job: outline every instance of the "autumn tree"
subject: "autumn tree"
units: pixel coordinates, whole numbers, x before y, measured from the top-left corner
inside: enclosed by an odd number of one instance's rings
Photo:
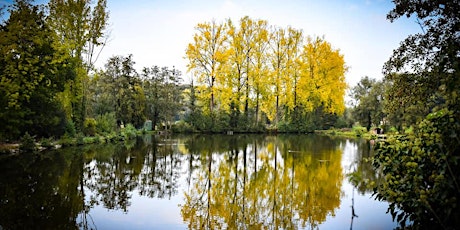
[[[271,92],[264,101],[265,102],[264,111],[267,115],[269,119],[275,122],[275,125],[279,121],[280,117],[280,105],[284,103],[281,101],[283,93],[282,85],[283,81],[283,72],[286,66],[286,42],[285,28],[273,28],[270,34],[270,51],[267,56],[271,66],[271,72],[268,76],[270,77],[269,83],[269,87]]]
[[[261,103],[262,98],[267,97],[268,91],[268,85],[267,83],[269,70],[265,56],[268,51],[268,45],[269,35],[268,26],[268,22],[264,20],[256,20],[255,30],[253,51],[253,55],[251,60],[252,68],[252,88],[254,94],[255,114],[256,118],[255,119],[256,124],[259,124]]]
[[[273,123],[272,127],[276,128],[280,120],[286,123],[294,121],[303,121],[303,115],[316,109],[322,113],[331,114],[341,114],[344,109],[344,96],[346,86],[344,76],[347,69],[344,62],[343,55],[328,42],[320,38],[305,38],[301,30],[293,28],[269,27],[268,22],[263,20],[254,20],[248,17],[243,17],[236,25],[229,19],[225,24],[207,23],[199,24],[193,42],[187,47],[186,56],[189,61],[189,69],[196,77],[198,101],[206,105],[205,109],[212,108],[216,105],[219,113],[229,116],[229,121],[231,129],[244,130],[260,126],[260,117],[267,118],[263,121]]]
[[[216,105],[215,100],[216,94],[218,93],[216,89],[222,81],[225,66],[228,58],[228,49],[227,45],[228,37],[227,31],[228,29],[226,23],[218,23],[214,21],[210,23],[201,23],[197,25],[193,43],[189,44],[186,50],[186,57],[189,62],[188,67],[189,71],[192,71],[197,78],[197,83],[201,85],[200,90],[201,91],[200,96],[202,100],[207,102],[206,109],[212,113]]]

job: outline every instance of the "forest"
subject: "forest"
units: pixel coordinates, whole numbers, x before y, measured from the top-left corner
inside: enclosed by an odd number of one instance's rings
[[[56,138],[82,136],[112,136],[124,129],[141,130],[148,119],[156,130],[168,129],[177,132],[282,132],[307,133],[322,129],[357,128],[368,132],[377,127],[392,135],[377,144],[376,154],[372,160],[374,167],[381,170],[385,178],[384,183],[374,186],[375,198],[390,202],[389,211],[402,226],[409,222],[416,229],[442,228],[452,229],[459,224],[460,166],[460,102],[459,61],[460,53],[459,20],[460,4],[458,0],[448,1],[394,0],[394,8],[386,16],[392,22],[404,16],[417,18],[421,31],[404,39],[383,66],[384,79],[378,79],[365,75],[356,86],[346,86],[345,75],[348,68],[340,51],[322,37],[310,36],[295,28],[270,25],[268,21],[244,17],[235,22],[230,20],[203,22],[197,25],[184,52],[191,78],[185,83],[181,72],[173,67],[149,66],[136,71],[134,55],[113,56],[107,60],[103,68],[96,68],[95,63],[108,40],[109,11],[106,0],[92,1],[88,0],[76,1],[51,0],[45,6],[26,0],[17,0],[1,9],[4,20],[0,25],[0,143],[16,142],[26,135],[36,138]],[[351,106],[344,106],[347,89],[352,101]]]

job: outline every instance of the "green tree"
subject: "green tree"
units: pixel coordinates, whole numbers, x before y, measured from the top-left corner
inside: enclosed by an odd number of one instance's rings
[[[460,41],[459,33],[460,21],[458,14],[460,7],[459,1],[445,1],[437,0],[429,1],[415,0],[411,1],[395,0],[395,7],[386,17],[392,21],[404,15],[409,16],[414,15],[420,23],[422,31],[405,39],[384,66],[385,77],[395,83],[391,87],[403,87],[416,82],[419,88],[409,95],[396,94],[391,100],[400,99],[406,97],[413,101],[420,101],[428,107],[434,103],[424,103],[432,100],[437,101],[429,110],[424,120],[416,124],[414,132],[406,136],[396,137],[380,144],[374,160],[374,167],[384,172],[385,180],[382,184],[374,189],[377,199],[390,201],[389,210],[402,226],[410,219],[413,229],[456,229],[460,223],[460,208],[458,199],[460,188],[459,184],[460,178],[460,142],[458,137],[460,132],[460,106],[458,98],[460,91],[459,65]]]
[[[73,74],[76,77],[66,83],[65,91],[58,96],[66,112],[67,118],[72,120],[76,125],[77,129],[81,130],[87,113],[86,104],[87,98],[86,98],[89,79],[89,72],[92,68],[107,40],[107,36],[108,12],[106,8],[107,0],[99,0],[94,5],[91,0],[51,0],[48,4],[49,15],[47,22],[55,32],[55,48],[59,50],[64,54],[63,56],[72,60]]]
[[[180,72],[174,69],[171,70],[165,67],[154,66],[150,68],[144,68],[142,72],[143,85],[143,89],[145,93],[146,101],[146,117],[152,120],[153,127],[162,122],[166,124],[172,122],[181,108],[181,101],[182,103],[181,92],[179,86],[179,82]]]
[[[132,58],[132,54],[126,57],[120,56],[114,56],[109,59],[105,66],[104,78],[108,79],[112,85],[110,88],[115,98],[114,109],[117,121],[117,123],[126,125],[130,123],[139,128],[143,123],[145,119],[145,96],[141,80],[137,72],[134,68],[135,63]]]
[[[383,111],[383,103],[385,94],[385,90],[384,83],[370,78],[367,76],[360,80],[357,85],[352,88],[351,95],[355,102],[356,103],[353,109],[354,118],[362,125],[366,125],[365,126],[369,132],[372,125],[379,126],[385,115]]]
[[[33,5],[27,1],[16,1],[8,9],[11,17],[0,26],[0,71],[1,75],[0,88],[0,118],[2,138],[17,138],[26,131],[34,135],[46,136],[62,134],[64,118],[60,108],[55,99],[55,94],[63,90],[63,86],[68,77],[62,74],[66,70],[61,66],[65,65],[65,60],[59,59],[58,52],[53,48],[54,34],[45,21],[45,15],[39,5]]]

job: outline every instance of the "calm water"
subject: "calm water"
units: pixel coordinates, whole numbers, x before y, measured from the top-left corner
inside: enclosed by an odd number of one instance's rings
[[[158,137],[147,136],[136,141],[114,145],[88,146],[81,148],[69,148],[28,155],[0,159],[0,229],[202,229],[391,229],[395,227],[390,215],[386,214],[387,204],[375,201],[363,186],[356,188],[348,182],[347,174],[356,171],[364,179],[376,179],[372,167],[362,159],[369,156],[370,142],[308,135],[276,136],[248,135],[196,135],[198,136]],[[352,205],[358,217],[352,218]]]

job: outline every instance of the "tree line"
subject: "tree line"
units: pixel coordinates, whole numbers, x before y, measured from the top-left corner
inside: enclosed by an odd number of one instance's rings
[[[236,25],[229,19],[222,23],[206,22],[197,25],[193,40],[186,49],[189,70],[192,75],[191,83],[187,85],[180,82],[181,72],[173,68],[153,66],[144,68],[139,72],[134,67],[135,62],[132,55],[111,57],[102,69],[96,69],[94,64],[108,39],[107,27],[109,18],[106,0],[92,1],[70,1],[52,0],[46,5],[35,4],[29,0],[17,0],[7,7],[8,19],[0,24],[1,75],[0,88],[0,121],[3,125],[0,129],[2,141],[14,141],[26,133],[42,137],[59,137],[65,134],[83,133],[87,135],[104,134],[116,131],[120,126],[130,124],[140,129],[146,120],[152,120],[153,127],[170,126],[174,121],[183,120],[173,127],[178,131],[220,132],[229,130],[262,132],[269,128],[284,131],[306,131],[333,126],[344,109],[344,95],[346,86],[344,76],[347,69],[342,54],[323,38],[304,36],[301,30],[271,26],[264,20],[254,20],[244,16]]]
[[[1,11],[10,16],[0,24],[0,78],[0,141],[14,141],[26,133],[40,137],[59,137],[65,134],[73,136],[77,133],[88,135],[115,133],[120,126],[130,124],[139,129],[147,119],[151,119],[154,126],[162,122],[171,121],[179,112],[183,87],[179,86],[180,72],[174,68],[153,66],[143,68],[140,74],[136,71],[132,55],[111,57],[102,69],[95,69],[94,64],[107,41],[108,35],[107,27],[109,18],[106,0],[92,1],[70,1],[52,0],[46,5],[35,4],[27,0],[17,0]]]

